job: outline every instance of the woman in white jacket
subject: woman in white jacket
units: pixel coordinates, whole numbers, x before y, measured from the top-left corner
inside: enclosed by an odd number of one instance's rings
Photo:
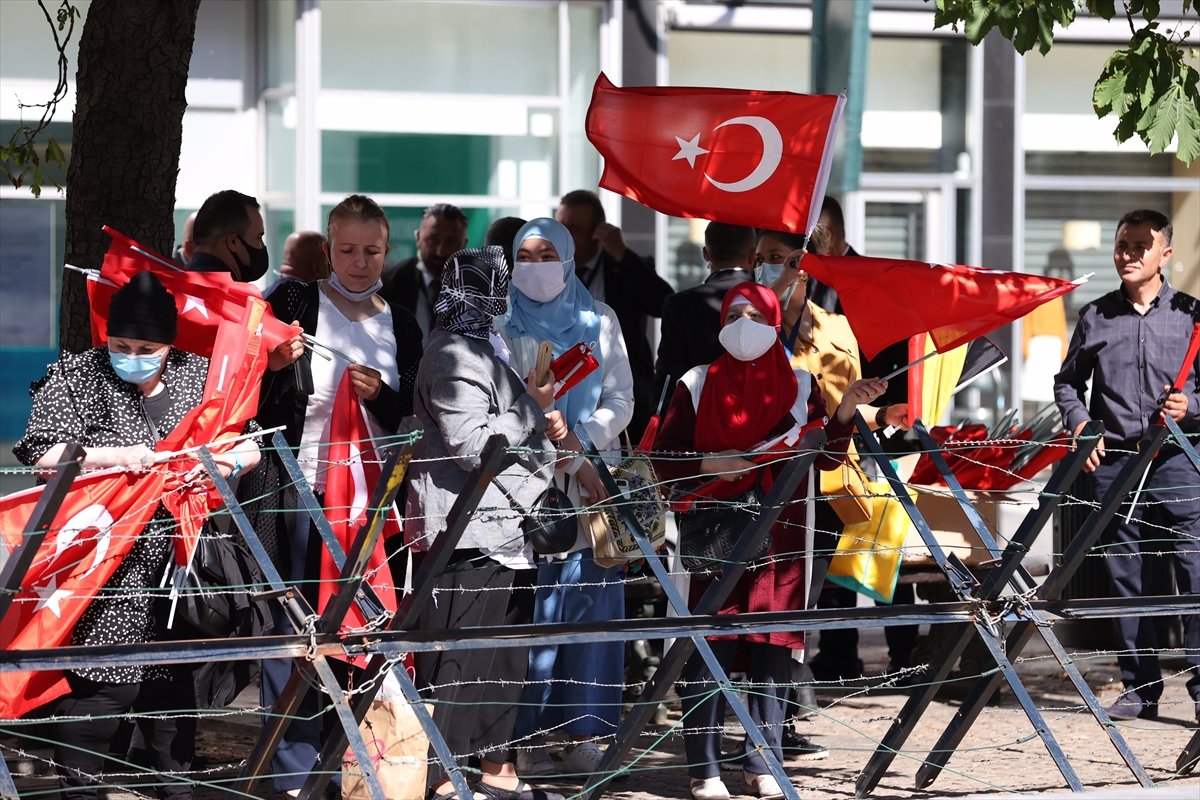
[[[565,227],[551,218],[540,218],[529,221],[516,235],[513,248],[516,257],[510,290],[510,314],[500,331],[511,351],[511,364],[518,374],[526,374],[535,363],[540,342],[550,341],[555,358],[579,343],[590,344],[600,366],[554,403],[571,433],[559,444],[561,451],[582,450],[573,429],[581,423],[598,449],[619,455],[619,436],[633,416],[633,381],[627,352],[615,312],[607,305],[594,300],[576,276],[573,239]],[[603,755],[597,739],[614,734],[619,723],[624,669],[622,642],[531,647],[527,684],[515,731],[519,743],[533,746],[518,753],[518,771],[531,775],[547,774],[557,769],[545,748],[540,746],[540,732],[551,730],[566,736],[569,742],[563,753],[566,774],[592,773]],[[540,564],[534,622],[589,622],[623,618],[625,601],[620,569],[596,566],[590,540],[581,515],[575,545],[567,552]],[[608,498],[593,464],[581,457],[562,461],[554,477],[578,508]]]

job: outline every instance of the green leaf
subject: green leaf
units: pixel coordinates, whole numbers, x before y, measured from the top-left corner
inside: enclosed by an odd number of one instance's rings
[[[1016,32],[1020,14],[1018,6],[1012,3],[1002,3],[992,7],[992,13],[1003,36],[1012,41]]]
[[[52,137],[48,137],[46,151],[46,159],[60,166],[65,166],[66,161],[65,154],[56,140]]]
[[[1053,14],[1054,18],[1061,26],[1065,28],[1073,22],[1077,14],[1077,10],[1074,3],[1068,1],[1057,6],[1057,12]]]
[[[1144,0],[1144,9],[1142,13],[1144,18],[1148,21],[1152,21],[1158,18],[1160,11],[1160,5],[1159,0]]]
[[[934,21],[934,28],[937,29],[949,25],[956,31],[958,28],[958,22],[962,21],[963,17],[958,8],[953,4],[953,0],[935,0]]]
[[[1029,8],[1022,12],[1016,20],[1015,34],[1012,38],[1012,44],[1018,53],[1025,54],[1033,47],[1039,36],[1039,22],[1037,8]]]
[[[1045,10],[1046,13],[1038,12],[1037,17],[1039,48],[1039,52],[1044,56],[1049,52],[1053,44],[1054,38],[1054,25],[1055,19],[1053,15],[1053,7]]]
[[[1106,20],[1112,20],[1116,14],[1115,5],[1115,0],[1088,0],[1088,8],[1092,13]]]
[[[991,10],[982,6],[974,8],[971,14],[965,17],[965,23],[964,32],[968,40],[973,44],[978,45],[996,24],[998,20]]]
[[[1123,100],[1127,73],[1122,70],[1111,72],[1107,64],[1105,69],[1095,86],[1093,94],[1093,106],[1098,117],[1102,117],[1113,111]]]
[[[1185,96],[1182,103],[1177,123],[1178,147],[1177,158],[1190,165],[1193,161],[1200,157],[1200,104],[1195,96],[1190,100]]]
[[[1163,152],[1173,139],[1182,115],[1181,107],[1186,101],[1181,87],[1175,86],[1152,105],[1153,112],[1152,121],[1146,129],[1144,139],[1152,155]]]

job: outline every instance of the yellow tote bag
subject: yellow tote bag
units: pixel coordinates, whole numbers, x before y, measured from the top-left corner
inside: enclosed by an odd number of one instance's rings
[[[846,526],[831,561],[827,578],[829,582],[848,588],[885,603],[891,603],[903,555],[903,548],[910,522],[909,517],[887,483],[868,483],[871,496],[871,516],[868,521]],[[906,487],[909,494],[915,500],[916,492]]]

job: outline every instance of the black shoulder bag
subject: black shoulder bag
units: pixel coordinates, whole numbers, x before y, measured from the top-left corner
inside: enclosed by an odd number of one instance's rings
[[[677,513],[679,540],[678,550],[683,567],[690,573],[705,575],[721,572],[739,538],[758,519],[764,494],[757,483],[748,490],[726,500],[703,499],[696,502],[704,506],[690,511]],[[768,552],[772,544],[769,531],[756,550],[748,556],[748,561],[761,560]]]
[[[521,506],[499,480],[494,478],[493,482],[508,500],[511,505],[522,517],[521,527],[525,541],[529,543],[536,554],[545,555],[565,552],[574,545],[577,535],[577,511],[566,494],[552,483],[537,499],[528,511]]]

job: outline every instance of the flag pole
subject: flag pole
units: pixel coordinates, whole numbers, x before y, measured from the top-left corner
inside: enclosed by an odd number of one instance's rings
[[[881,378],[881,380],[888,381],[897,376],[909,370],[915,366],[931,358],[940,354],[936,349],[918,359],[891,372]]]
[[[320,342],[305,332],[302,336],[305,341],[311,345],[313,350],[326,359],[331,360],[329,355],[324,352],[320,352],[322,349],[333,355],[337,356],[349,363],[357,363],[354,359],[342,352],[334,348]]]
[[[177,272],[185,272],[186,270],[175,263],[167,260],[135,244],[131,244],[130,249],[139,254],[165,267]]]
[[[166,451],[159,453],[155,453],[155,463],[161,463],[170,459],[196,452],[202,448],[235,443],[250,439],[263,437],[286,429],[287,425],[281,425],[272,428],[215,441],[176,451]]]

